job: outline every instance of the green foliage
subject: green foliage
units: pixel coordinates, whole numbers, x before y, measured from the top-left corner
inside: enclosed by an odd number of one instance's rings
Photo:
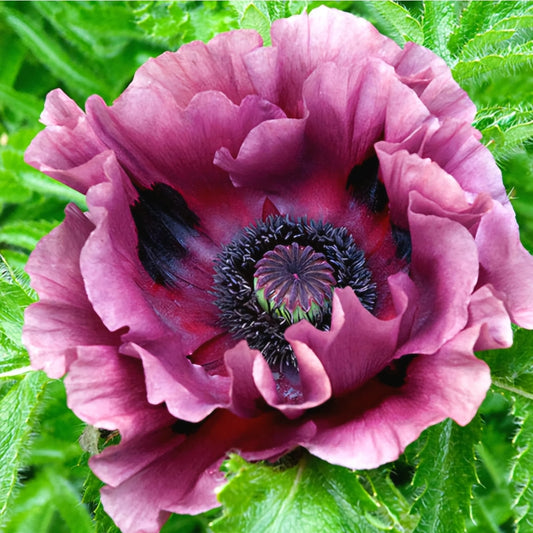
[[[515,500],[513,505],[518,515],[518,525],[517,532],[522,533],[533,531],[533,483],[531,476],[533,469],[533,419],[532,412],[533,390],[533,374],[530,373],[527,380],[528,384],[529,398],[519,393],[515,393],[514,414],[517,418],[520,428],[514,439],[514,445],[517,451],[511,475]]]
[[[67,407],[63,384],[57,381],[50,382],[42,372],[32,372],[23,377],[18,385],[14,385],[10,393],[18,393],[12,400],[17,404],[34,408],[30,413],[17,413],[17,417],[25,416],[24,420],[20,419],[9,421],[21,432],[19,446],[23,460],[5,455],[5,468],[11,467],[13,480],[18,470],[23,482],[23,490],[13,491],[1,523],[6,533],[35,532],[50,533],[65,532],[88,533],[94,531],[93,524],[88,508],[81,503],[80,491],[83,480],[87,473],[86,464],[80,465],[81,450],[78,441],[82,425]],[[6,395],[2,400],[2,414],[9,399]],[[31,434],[31,447],[28,449],[28,438]],[[10,450],[17,450],[13,445]]]
[[[382,530],[393,530],[399,532],[412,532],[418,517],[408,515],[408,507],[400,493],[393,488],[392,483],[385,481],[381,473],[359,475],[346,469],[329,464],[303,452],[292,464],[287,457],[276,466],[265,464],[251,465],[235,454],[225,465],[231,478],[220,493],[219,498],[223,506],[223,515],[210,526],[217,533],[286,533],[296,531],[307,533],[322,531],[354,533],[369,533]],[[389,507],[382,498],[389,490],[393,490],[394,507]],[[388,487],[379,495],[372,484],[373,479]]]
[[[424,44],[424,32],[419,20],[412,16],[408,10],[396,2],[390,1],[377,1],[370,4],[373,14],[381,24],[384,24],[389,30],[389,36],[395,40],[398,44],[403,45],[408,41],[412,41],[420,44]]]
[[[472,486],[477,481],[475,463],[475,447],[481,439],[481,422],[479,416],[467,426],[463,428],[449,420],[425,430],[423,438],[424,446],[416,457],[417,467],[413,482],[414,487],[421,487],[423,492],[416,500],[414,508],[420,515],[421,519],[416,531],[422,533],[429,531],[436,533],[458,532],[465,530],[465,520],[470,514]]]
[[[533,421],[531,415],[533,403],[533,332],[520,329],[515,332],[514,345],[506,350],[494,350],[481,354],[491,368],[494,388],[508,399],[512,408],[517,424],[517,429],[513,442],[516,452],[511,465],[510,476],[514,500],[514,507],[519,531],[528,532],[533,526],[531,509],[533,509],[533,485],[531,481],[531,473],[533,469],[533,451],[531,445],[533,434]]]
[[[208,1],[187,1],[183,2],[163,1],[150,1],[146,2],[134,2],[130,3],[138,25],[147,35],[167,48],[173,50],[177,49],[182,44],[197,39],[207,41],[218,33],[238,28],[237,14],[230,6],[230,2]]]
[[[3,386],[2,391],[0,418],[2,429],[0,436],[0,455],[2,459],[0,463],[0,523],[2,523],[12,508],[12,504],[17,488],[18,472],[25,466],[25,462],[28,451],[28,441],[37,423],[39,410],[47,379],[44,373],[36,372],[27,375],[19,381],[15,381]]]

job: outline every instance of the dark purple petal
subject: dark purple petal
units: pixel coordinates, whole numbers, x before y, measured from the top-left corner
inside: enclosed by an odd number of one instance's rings
[[[123,533],[143,531],[147,533],[157,533],[170,513],[195,514],[217,506],[215,490],[223,484],[225,479],[219,468],[228,451],[237,451],[248,460],[263,460],[274,458],[296,447],[298,442],[308,440],[313,431],[312,425],[294,426],[283,420],[282,415],[271,413],[252,419],[239,418],[226,411],[215,413],[188,435],[173,435],[170,429],[163,429],[147,438],[108,448],[101,455],[91,459],[91,469],[109,485],[102,490],[102,500],[104,507],[114,518]]]

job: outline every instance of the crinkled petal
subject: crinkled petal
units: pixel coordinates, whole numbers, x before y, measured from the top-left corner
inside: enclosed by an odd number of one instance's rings
[[[413,91],[398,81],[392,67],[381,60],[369,59],[356,68],[347,69],[332,63],[326,63],[318,67],[305,82],[303,89],[303,96],[309,115],[307,122],[306,136],[308,145],[308,156],[329,167],[339,168],[346,175],[354,165],[358,165],[374,153],[373,144],[384,137],[388,139],[404,139],[428,117],[428,111]]]
[[[133,82],[120,98],[121,104],[130,99],[134,90],[143,87],[151,88],[155,82],[166,89],[172,96],[179,107],[185,108],[196,94],[207,91],[220,91],[237,105],[246,96],[255,92],[243,61],[246,55],[253,50],[262,46],[262,40],[259,34],[252,30],[242,30],[220,34],[207,43],[196,41],[181,46],[177,52],[167,52],[156,58],[149,59],[136,73]]]
[[[512,345],[513,339],[513,334],[509,315],[502,301],[496,297],[493,288],[489,285],[485,285],[473,293],[469,306],[469,319],[467,327],[474,326],[480,324],[482,325],[478,339],[474,347],[475,351],[506,348]]]
[[[166,336],[173,332],[180,337],[183,347],[182,354],[189,355],[200,345],[219,333],[220,329],[215,324],[215,307],[206,289],[210,286],[212,277],[210,263],[203,270],[184,267],[177,275],[184,281],[176,289],[168,290],[156,284],[141,264],[137,250],[137,235],[130,211],[130,206],[136,193],[115,160],[110,160],[105,168],[108,181],[92,188],[87,196],[91,216],[96,228],[88,238],[81,253],[80,263],[88,296],[95,310],[109,329],[113,331],[126,327],[128,331],[124,335],[124,340],[142,342]]]
[[[282,412],[288,419],[296,418],[302,415],[307,410],[322,404],[330,398],[332,392],[330,382],[323,366],[315,354],[306,345],[294,353],[298,362],[299,374],[297,383],[290,383],[290,379],[276,383],[273,372],[260,352],[249,348],[246,341],[241,341],[235,348],[226,352],[225,359],[229,372],[232,377],[231,396],[231,410],[242,416],[251,416],[256,414],[268,404]],[[277,379],[283,379],[280,374]]]
[[[383,141],[377,144],[376,148],[391,154],[395,151],[406,150],[411,153],[416,153],[422,158],[429,158],[440,166],[444,171],[453,176],[464,190],[473,193],[488,193],[495,199],[504,205],[509,203],[505,189],[502,181],[501,172],[489,150],[479,142],[479,132],[469,124],[453,118],[444,118],[440,120],[435,119],[426,121],[421,127],[405,140],[393,142]]]
[[[41,119],[48,127],[37,135],[30,145],[25,154],[25,162],[82,193],[86,193],[89,187],[103,180],[88,162],[108,149],[92,128],[82,110],[68,97],[59,88],[48,94]]]
[[[481,220],[475,239],[479,249],[479,258],[481,266],[480,277],[480,284],[488,283],[492,285],[497,295],[503,302],[513,322],[522,327],[533,329],[533,285],[531,281],[533,277],[533,257],[525,250],[520,241],[518,227],[515,220],[513,212],[494,202],[494,209]]]
[[[473,356],[472,350],[480,329],[476,327],[463,331],[447,343],[436,353],[416,357],[409,365],[405,382],[401,387],[395,388],[372,381],[351,396],[335,399],[327,413],[313,418],[317,428],[316,436],[306,446],[311,453],[330,462],[354,469],[374,468],[398,458],[408,444],[414,441],[424,429],[449,417],[461,425],[466,425],[474,416],[490,385],[490,372],[487,365]]]
[[[475,119],[476,109],[474,104],[453,78],[450,70],[445,61],[429,50],[412,42],[407,42],[394,66],[402,82],[415,90],[422,101],[436,117],[452,117],[460,119],[470,124]]]
[[[32,364],[36,368],[45,370],[51,378],[59,378],[65,373],[76,357],[76,347],[82,345],[115,344],[119,338],[108,331],[92,308],[87,298],[79,265],[79,253],[85,241],[95,227],[73,203],[66,208],[65,221],[38,243],[25,268],[31,277],[32,287],[40,294],[40,301],[26,308],[22,340],[29,352]]]
[[[330,380],[334,396],[340,396],[359,387],[388,365],[392,359],[397,345],[402,309],[396,318],[389,320],[380,320],[365,309],[351,288],[335,289],[332,305],[332,315],[330,331],[321,331],[315,328],[307,321],[302,321],[287,330],[286,337],[293,347],[296,355],[312,350],[323,365]]]
[[[117,102],[111,107],[107,107],[103,101],[95,97],[90,98],[87,103],[89,119],[100,136],[115,153],[120,164],[124,166],[132,179],[147,188],[155,182],[165,183],[173,187],[183,195],[189,207],[200,216],[203,230],[216,242],[228,242],[242,226],[246,226],[257,218],[265,196],[260,192],[240,189],[236,190],[225,172],[212,163],[218,148],[224,147],[232,154],[236,155],[246,135],[261,122],[282,119],[286,115],[276,106],[256,96],[246,96],[240,105],[236,105],[223,94],[213,91],[197,94],[185,109],[179,108],[167,90],[155,84],[148,87],[133,88],[127,100]],[[218,223],[222,219],[226,220],[224,224]]]
[[[478,280],[478,264],[479,260],[476,246],[473,238],[467,230],[457,222],[432,215],[422,215],[410,210],[409,215],[409,227],[412,243],[412,252],[411,275],[419,295],[417,303],[418,307],[411,337],[400,350],[400,354],[419,353],[433,353],[465,327],[468,319],[467,304]]]
[[[148,401],[152,404],[159,404],[164,402],[169,412],[177,418],[191,422],[199,422],[211,413],[215,408],[227,405],[228,401],[229,380],[226,376],[212,375],[208,374],[200,365],[193,364],[181,351],[181,342],[170,338],[150,343],[143,347],[131,343],[122,347],[125,353],[141,359],[143,366],[145,377]]]
[[[265,190],[267,193],[272,190],[273,185],[282,181],[286,181],[287,177],[299,173],[303,160],[305,119],[285,119],[269,120],[261,123],[250,132],[243,142],[236,158],[232,157],[231,152],[228,148],[224,147],[217,151],[214,159],[214,163],[229,173],[233,183],[239,187],[251,187]]]
[[[258,94],[279,105],[292,117],[302,117],[304,110],[301,95],[303,85],[308,76],[321,64],[332,61],[343,67],[349,67],[369,57],[385,58],[392,63],[400,52],[400,48],[391,40],[383,36],[367,21],[344,12],[322,6],[309,13],[278,20],[271,25],[272,49],[262,48],[247,55],[245,61]]]
[[[141,362],[137,359],[120,354],[116,346],[82,346],[77,349],[77,359],[71,366],[65,381],[68,397],[68,405],[81,419],[96,427],[111,430],[119,429],[122,440],[128,441],[140,433],[149,434],[172,424],[175,420],[163,406],[155,406],[148,403],[146,397],[145,378]]]
[[[408,208],[411,191],[416,191],[421,195],[447,209],[453,211],[466,211],[470,206],[462,189],[455,179],[444,171],[435,163],[429,159],[422,159],[416,154],[409,154],[406,150],[396,151],[391,155],[379,149],[376,152],[379,158],[381,175],[387,191],[389,199],[390,216],[393,223],[405,229],[409,228],[408,217]]]
[[[91,459],[91,469],[109,485],[102,490],[102,501],[105,509],[113,518],[123,533],[157,533],[170,513],[195,514],[217,506],[215,490],[226,480],[219,470],[222,461],[230,450],[236,451],[249,460],[271,459],[296,447],[298,442],[309,439],[313,431],[312,424],[296,426],[286,423],[280,413],[271,413],[252,419],[240,418],[226,411],[218,411],[186,434],[172,436],[168,429],[155,434],[153,439],[143,446],[142,442],[107,448],[101,455]],[[142,456],[152,460],[139,470],[134,466],[139,459],[138,449],[140,445]],[[123,480],[123,473],[129,468],[133,474],[119,483],[112,483],[118,473]]]

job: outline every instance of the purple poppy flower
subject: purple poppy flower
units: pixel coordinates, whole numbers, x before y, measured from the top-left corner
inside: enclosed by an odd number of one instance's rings
[[[325,7],[272,24],[272,47],[264,47],[257,32],[244,30],[220,35],[207,44],[195,42],[147,62],[112,107],[92,95],[83,113],[60,89],[49,93],[42,119],[47,126],[27,149],[26,162],[86,195],[88,213],[68,205],[64,222],[38,244],[27,266],[40,300],[27,309],[24,339],[34,367],[66,380],[69,405],[88,424],[120,432],[121,442],[91,459],[90,466],[106,484],[102,492],[103,505],[124,532],[157,532],[170,512],[195,513],[217,506],[215,489],[225,481],[218,467],[231,449],[250,460],[274,459],[299,446],[328,461],[354,469],[371,468],[393,460],[427,427],[449,417],[463,425],[471,421],[490,384],[489,369],[473,351],[504,347],[512,343],[511,322],[533,328],[533,287],[522,280],[533,278],[533,260],[521,245],[514,215],[495,162],[472,127],[475,106],[453,80],[446,64],[427,49],[408,42],[403,50],[361,18]]]

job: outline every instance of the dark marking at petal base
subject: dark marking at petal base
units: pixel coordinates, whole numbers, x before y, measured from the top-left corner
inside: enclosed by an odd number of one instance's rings
[[[378,179],[379,161],[377,157],[373,156],[365,161],[360,165],[354,166],[348,177],[346,187],[351,193],[355,200],[369,208],[372,212],[377,213],[382,211],[388,206],[388,196],[384,184]]]
[[[195,227],[199,224],[199,219],[195,213],[190,210],[182,195],[170,186],[162,183],[155,183],[151,189],[139,189],[139,197],[131,208],[131,213],[137,229],[138,239],[138,255],[142,264],[152,279],[157,283],[167,287],[172,287],[177,285],[179,278],[177,274],[179,266],[178,262],[186,256],[187,250],[187,240],[196,234]]]
[[[409,231],[401,228],[391,223],[391,231],[393,239],[397,249],[396,254],[398,258],[410,263],[411,259],[412,247],[411,239]]]
[[[399,388],[404,385],[406,379],[408,367],[417,355],[412,354],[405,355],[400,358],[393,361],[376,376],[378,380],[385,385],[396,388]]]
[[[172,424],[171,428],[173,432],[179,434],[190,435],[194,433],[198,430],[201,425],[201,422],[195,423],[179,419],[178,419]]]

